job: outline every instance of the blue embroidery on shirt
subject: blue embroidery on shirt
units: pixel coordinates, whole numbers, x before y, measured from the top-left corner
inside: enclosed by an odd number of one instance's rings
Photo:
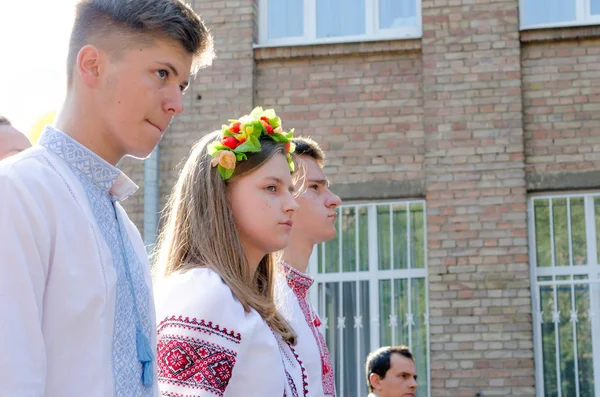
[[[39,142],[66,162],[82,184],[99,228],[111,252],[117,276],[116,300],[112,355],[113,361],[114,397],[153,396],[153,387],[143,387],[141,378],[142,364],[138,361],[136,349],[136,318],[139,318],[140,328],[149,338],[155,330],[151,330],[149,291],[145,280],[141,262],[135,252],[124,225],[119,220],[116,213],[118,204],[112,200],[109,191],[120,174],[118,170],[70,137],[48,126],[41,136]],[[127,275],[125,266],[129,266],[131,281],[137,299],[135,303]],[[121,232],[126,238],[121,239]]]

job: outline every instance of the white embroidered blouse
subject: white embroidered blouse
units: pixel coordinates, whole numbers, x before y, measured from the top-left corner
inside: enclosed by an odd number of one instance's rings
[[[311,397],[336,396],[333,367],[331,359],[321,329],[322,323],[316,311],[308,299],[308,290],[314,281],[311,277],[297,270],[286,263],[281,263],[279,267],[276,290],[277,303],[281,313],[296,331],[298,340],[295,350],[306,371],[307,395]]]
[[[148,339],[151,354],[156,342],[150,268],[144,244],[135,226],[131,223],[119,202],[135,191],[138,187],[121,172],[67,135],[47,126],[35,147],[0,162],[0,318],[0,340],[4,341],[0,353],[0,396],[123,397],[149,397],[158,395],[153,358],[148,357],[148,386],[142,382],[143,368],[136,351],[136,336],[142,334]]]
[[[155,291],[157,311],[158,346],[157,351],[159,387],[163,396],[174,397],[298,397],[302,386],[297,384],[302,375],[301,367],[288,344],[275,334],[256,311],[245,312],[243,307],[217,273],[207,268],[197,268],[181,273],[176,273],[157,283]]]

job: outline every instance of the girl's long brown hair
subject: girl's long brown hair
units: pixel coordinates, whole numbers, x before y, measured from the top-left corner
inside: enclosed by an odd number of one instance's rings
[[[157,243],[155,253],[156,260],[155,273],[157,278],[166,277],[175,272],[200,267],[206,267],[215,271],[229,287],[246,311],[254,308],[274,331],[282,336],[285,340],[295,345],[296,335],[291,327],[277,310],[274,301],[274,284],[276,269],[276,260],[273,253],[268,254],[261,260],[255,273],[252,274],[236,229],[228,198],[227,184],[260,167],[274,155],[279,153],[284,154],[284,146],[267,138],[261,140],[261,151],[257,153],[248,153],[248,159],[237,163],[233,177],[224,182],[216,168],[211,166],[212,157],[207,153],[207,148],[210,143],[220,138],[220,130],[207,135],[195,144],[175,185],[164,213],[164,226]]]

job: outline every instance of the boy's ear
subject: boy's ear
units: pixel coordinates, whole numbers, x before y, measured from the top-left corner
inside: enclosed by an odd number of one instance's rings
[[[95,87],[98,85],[103,59],[103,55],[99,49],[92,45],[87,45],[82,47],[77,55],[75,71],[80,77],[84,84],[89,87]]]

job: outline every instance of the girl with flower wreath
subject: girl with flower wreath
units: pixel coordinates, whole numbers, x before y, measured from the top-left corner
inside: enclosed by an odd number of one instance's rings
[[[157,357],[159,386],[163,396],[270,397],[292,397],[302,395],[305,373],[293,350],[296,337],[295,332],[275,308],[273,293],[276,262],[272,254],[287,246],[292,225],[292,216],[297,208],[293,193],[292,131],[285,133],[274,111],[257,108],[251,113],[202,138],[193,148],[175,186],[167,208],[165,227],[157,246],[157,284],[155,292],[158,340]]]

